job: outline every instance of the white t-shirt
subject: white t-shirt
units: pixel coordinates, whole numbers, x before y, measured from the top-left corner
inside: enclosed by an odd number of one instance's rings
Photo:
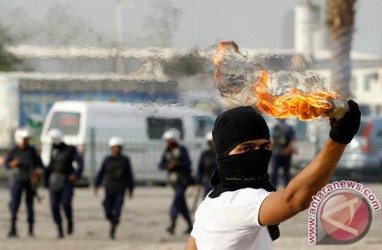
[[[195,217],[195,221],[191,235],[196,239],[197,250],[245,250],[258,249],[265,250],[272,249],[272,240],[266,226],[260,226],[258,220],[259,209],[263,201],[270,193],[263,189],[258,189],[247,188],[234,191],[224,192],[217,198],[212,199],[207,196],[205,200],[201,203],[196,212]]]

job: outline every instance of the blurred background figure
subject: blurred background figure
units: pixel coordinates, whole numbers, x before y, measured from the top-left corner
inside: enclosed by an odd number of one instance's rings
[[[292,156],[295,151],[295,132],[292,126],[291,126],[286,123],[286,119],[278,119],[278,123],[273,129],[271,138],[273,146],[272,151],[272,162],[271,160],[272,167],[271,178],[271,182],[273,186],[277,187],[278,181],[278,173],[280,166],[283,170],[284,184],[285,187],[289,183],[290,177],[290,169]]]
[[[207,133],[206,132],[205,138],[209,148],[207,150],[203,151],[200,157],[197,173],[196,176],[197,190],[199,193],[202,186],[204,189],[204,197],[211,191],[213,187],[210,182],[210,178],[212,173],[217,166],[216,161],[216,154],[215,154],[213,142],[212,137],[212,133],[211,131]]]
[[[29,236],[34,236],[34,206],[33,208],[34,201],[34,197],[36,193],[36,188],[39,182],[43,167],[43,164],[35,148],[31,145],[29,143],[31,136],[30,130],[26,128],[20,128],[15,131],[15,137],[16,147],[11,150],[6,160],[6,167],[12,170],[11,199],[9,206],[11,214],[11,226],[7,237],[16,237],[18,236],[16,227],[17,215],[20,204],[23,191],[24,191],[26,196],[27,218],[29,225]]]
[[[163,137],[166,141],[167,145],[159,165],[160,169],[168,171],[170,183],[174,191],[174,196],[170,211],[170,217],[171,221],[170,226],[166,229],[170,234],[174,234],[177,216],[181,214],[187,222],[188,227],[185,233],[189,234],[192,229],[192,224],[190,215],[185,198],[185,192],[188,186],[193,184],[193,179],[191,175],[191,162],[188,151],[185,147],[179,144],[181,135],[178,130],[171,128],[164,133]]]
[[[98,189],[103,181],[105,186],[105,198],[103,202],[103,205],[106,217],[109,221],[111,225],[109,238],[115,239],[115,235],[116,229],[119,223],[125,197],[126,189],[129,189],[129,198],[132,199],[134,186],[134,179],[129,157],[123,154],[122,153],[124,142],[122,138],[118,137],[113,137],[109,139],[108,144],[111,150],[111,155],[106,156],[99,171],[95,180],[95,187],[94,192],[96,196],[98,193]]]
[[[48,168],[46,170],[46,176],[50,192],[50,202],[52,215],[55,223],[56,223],[58,231],[58,238],[63,238],[64,234],[62,224],[62,220],[60,212],[60,205],[62,205],[67,219],[67,232],[70,236],[74,230],[74,226],[72,206],[72,200],[74,192],[74,187],[75,181],[81,177],[83,170],[83,158],[78,153],[76,147],[65,144],[62,140],[63,136],[62,130],[57,129],[50,129],[49,134],[52,145],[50,161]],[[73,165],[75,162],[78,168],[75,169]]]

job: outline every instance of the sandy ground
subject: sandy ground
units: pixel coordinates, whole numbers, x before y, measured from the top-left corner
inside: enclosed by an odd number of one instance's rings
[[[113,241],[108,239],[109,226],[104,217],[101,205],[103,197],[102,191],[96,198],[91,189],[77,189],[74,202],[75,224],[75,234],[62,240],[55,239],[57,232],[50,215],[48,194],[44,188],[39,191],[44,198],[42,202],[35,205],[36,217],[36,238],[27,238],[27,231],[25,205],[20,206],[18,226],[19,239],[8,239],[6,235],[9,227],[9,213],[7,207],[9,199],[9,191],[4,188],[0,189],[0,250],[37,249],[74,250],[128,250],[133,249],[162,250],[183,249],[188,236],[182,234],[186,227],[184,222],[180,217],[175,237],[168,235],[164,230],[168,224],[168,210],[171,201],[172,191],[169,187],[137,187],[134,198],[130,200],[126,199],[121,224],[117,233],[117,240]],[[274,249],[382,249],[382,216],[381,211],[374,213],[374,221],[369,233],[359,242],[344,246],[314,246],[307,243],[308,214],[304,212],[281,224],[281,238],[274,243]],[[382,185],[367,185],[382,202]],[[188,203],[192,204],[195,194],[191,187],[187,193]]]

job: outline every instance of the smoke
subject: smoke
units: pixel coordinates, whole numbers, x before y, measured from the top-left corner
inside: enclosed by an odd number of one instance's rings
[[[96,30],[95,26],[90,21],[80,17],[81,15],[75,9],[68,5],[56,4],[49,9],[46,16],[40,20],[32,19],[23,8],[10,8],[2,4],[0,7],[5,15],[0,16],[0,21],[6,28],[8,32],[13,38],[12,45],[25,44],[43,46],[75,46],[79,47],[104,46],[110,46],[114,43]]]
[[[137,41],[137,44],[146,45],[156,47],[171,47],[173,43],[174,36],[178,28],[180,20],[181,14],[181,10],[177,8],[168,0],[163,0],[159,1],[154,1],[151,5],[151,12],[143,23],[143,28],[146,34]]]
[[[99,30],[92,20],[83,17],[79,11],[70,5],[61,3],[54,5],[46,12],[46,16],[39,19],[32,18],[25,9],[19,7],[13,8],[8,6],[4,3],[0,3],[0,8],[1,12],[0,21],[2,25],[13,39],[12,45],[24,44],[42,46],[62,46],[85,47],[114,47],[116,43],[115,38]],[[175,7],[170,0],[162,0],[160,1],[153,1],[150,6],[149,14],[142,22],[142,32],[139,34],[129,34],[136,39],[127,39],[130,46],[141,47],[171,47],[181,19],[181,10]]]
[[[32,39],[39,44],[55,46],[82,46],[86,47],[97,46],[104,46],[111,45],[111,42],[106,40],[103,35],[96,30],[89,20],[83,19],[78,12],[70,6],[58,4],[52,7],[51,7],[44,21],[39,25],[39,31]]]
[[[2,44],[9,45],[17,43],[22,43],[26,41],[34,32],[35,22],[31,20],[28,16],[26,12],[23,8],[10,8],[3,3],[0,3],[0,20],[2,33],[1,34]]]

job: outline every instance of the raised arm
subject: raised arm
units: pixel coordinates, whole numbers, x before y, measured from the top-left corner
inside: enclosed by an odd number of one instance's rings
[[[186,245],[185,250],[197,250],[196,242],[194,238],[191,235],[188,240]]]
[[[323,148],[311,163],[293,179],[284,190],[280,190],[272,193],[264,200],[259,213],[259,221],[261,225],[270,225],[277,224],[290,218],[299,212],[308,208],[313,196],[328,182],[333,173],[335,168],[345,149],[346,144],[350,142],[358,130],[360,123],[360,112],[357,104],[352,101],[348,102],[350,110],[341,120],[331,120],[331,126],[330,137]]]

